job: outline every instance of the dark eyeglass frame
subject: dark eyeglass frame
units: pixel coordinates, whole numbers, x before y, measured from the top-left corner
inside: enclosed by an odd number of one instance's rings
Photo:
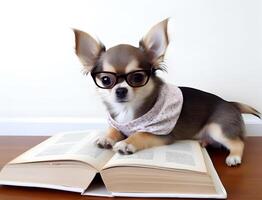
[[[119,84],[119,79],[124,79],[129,86],[134,87],[141,87],[147,84],[151,76],[151,75],[155,73],[157,69],[153,68],[150,69],[140,70],[138,70],[132,71],[126,74],[120,74],[118,75],[117,73],[106,71],[101,71],[95,72],[91,71],[91,75],[95,83],[99,88],[106,89],[112,89],[118,82]],[[108,87],[103,87],[99,85],[96,81],[96,76],[102,73],[107,73],[115,76],[116,77],[116,81],[115,82],[112,86]],[[136,73],[138,72],[143,72],[147,75],[146,79],[147,78],[146,82],[144,84],[136,86],[133,85],[129,82],[127,77],[131,75],[130,74]]]

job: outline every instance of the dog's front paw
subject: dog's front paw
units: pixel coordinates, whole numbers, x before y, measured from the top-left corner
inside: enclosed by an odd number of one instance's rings
[[[110,138],[108,138],[104,136],[102,137],[101,137],[96,140],[96,145],[97,143],[98,147],[107,149],[111,149],[113,147],[115,143],[115,141]]]
[[[231,167],[233,166],[237,166],[237,165],[241,164],[241,157],[237,155],[229,155],[226,159],[226,164]]]
[[[129,144],[124,141],[119,141],[121,142],[117,142],[114,146],[113,149],[114,151],[119,153],[122,154],[126,155],[135,153],[137,150],[135,146],[131,144]]]

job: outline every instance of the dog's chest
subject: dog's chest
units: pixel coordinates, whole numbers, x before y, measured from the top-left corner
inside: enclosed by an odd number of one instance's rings
[[[119,123],[126,123],[132,121],[134,118],[134,111],[130,106],[126,106],[122,105],[124,106],[116,106],[114,109],[115,117],[115,121],[117,121]]]

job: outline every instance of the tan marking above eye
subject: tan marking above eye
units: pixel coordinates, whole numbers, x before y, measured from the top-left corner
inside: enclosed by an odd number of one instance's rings
[[[126,67],[125,72],[125,73],[129,73],[129,72],[137,70],[139,70],[143,69],[138,67],[139,63],[136,59],[132,59],[131,62],[130,61]]]
[[[103,66],[103,71],[113,72],[116,73],[116,71],[114,67],[115,66],[113,66],[110,64],[105,60]]]

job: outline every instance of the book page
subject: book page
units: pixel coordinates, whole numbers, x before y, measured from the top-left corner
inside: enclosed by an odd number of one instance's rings
[[[98,170],[100,170],[105,164],[114,154],[111,150],[102,149],[97,147],[95,143],[98,137],[104,134],[104,132],[98,131],[77,131],[71,132],[60,133],[48,139],[36,146],[26,152],[10,162],[11,164],[19,163],[23,163],[45,161],[70,160],[81,161],[89,164]]]
[[[123,155],[116,153],[103,168],[104,169],[117,166],[131,166],[152,167],[161,168],[180,169],[184,169],[201,172],[207,172],[201,148],[198,142],[189,140],[185,140],[181,141],[178,141],[170,145],[161,146],[148,149],[142,150],[130,155]]]

